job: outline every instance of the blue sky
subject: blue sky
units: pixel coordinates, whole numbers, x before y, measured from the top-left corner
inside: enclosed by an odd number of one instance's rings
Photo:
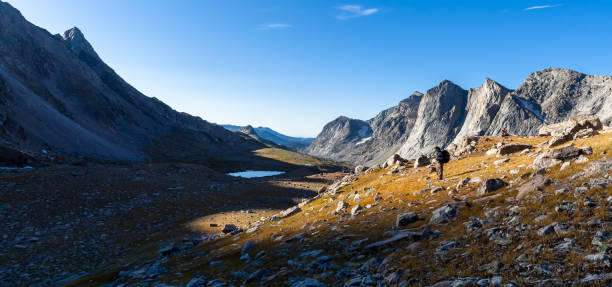
[[[316,136],[324,124],[340,115],[367,120],[382,110],[396,104],[416,90],[424,92],[444,79],[449,79],[466,89],[479,86],[489,77],[510,88],[517,88],[531,72],[551,67],[571,68],[585,73],[612,75],[612,1],[320,1],[190,0],[174,1],[138,0],[124,1],[114,0],[94,1],[66,0],[9,0],[28,20],[56,34],[74,26],[79,27],[104,61],[144,94],[157,97],[176,109],[200,116],[208,121],[241,125],[267,126],[292,136]]]

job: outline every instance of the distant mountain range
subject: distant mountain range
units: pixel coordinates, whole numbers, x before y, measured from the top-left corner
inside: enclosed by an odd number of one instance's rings
[[[268,140],[276,144],[281,145],[295,151],[299,151],[305,148],[311,144],[314,138],[310,138],[294,137],[288,136],[275,131],[270,128],[266,127],[260,127],[254,128],[251,126],[222,125],[225,129],[232,131],[241,131],[244,133],[253,135],[254,134],[263,139]]]
[[[435,145],[445,147],[464,136],[499,135],[504,127],[511,134],[523,136],[535,135],[542,124],[561,122],[574,115],[587,114],[596,114],[606,126],[612,124],[612,77],[589,75],[566,69],[550,68],[530,75],[518,89],[511,90],[490,79],[486,79],[481,87],[465,90],[446,79],[424,94],[417,92],[397,105],[380,113],[375,117],[367,121],[346,118],[342,116],[327,124],[310,146],[305,149],[308,154],[329,159],[357,164],[373,165],[383,162],[395,153],[407,158],[413,158],[421,154],[431,153]]]

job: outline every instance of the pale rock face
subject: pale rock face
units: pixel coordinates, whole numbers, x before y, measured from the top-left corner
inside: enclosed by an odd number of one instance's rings
[[[418,115],[410,136],[398,151],[399,155],[406,158],[413,158],[421,154],[427,154],[433,152],[434,146],[438,146],[445,147],[453,140],[460,130],[465,118],[465,109],[467,102],[467,92],[456,85],[449,81],[444,81],[434,88],[429,90],[423,97],[419,106]]]
[[[474,89],[470,89],[468,93],[468,103],[466,107],[466,117],[462,127],[458,135],[456,136],[455,141],[465,136],[482,136],[488,131],[492,122],[499,110],[504,99],[511,91],[493,80],[487,78],[485,82],[482,86]]]
[[[418,106],[422,97],[422,93],[416,92],[395,106],[381,112],[373,118],[367,121],[363,121],[340,117],[327,124],[310,146],[304,150],[309,154],[339,161],[344,161],[368,166],[372,166],[380,163],[393,156],[394,153],[409,135],[417,116]]]

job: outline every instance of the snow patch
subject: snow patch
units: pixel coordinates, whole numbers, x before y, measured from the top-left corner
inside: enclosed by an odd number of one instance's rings
[[[545,122],[545,119],[541,113],[534,104],[526,99],[516,96],[515,95],[514,99],[518,100],[519,105],[523,108],[526,109],[532,113],[540,120],[544,122]]]
[[[370,137],[367,137],[362,139],[356,143],[356,145],[360,145],[365,143],[372,139],[371,135]]]

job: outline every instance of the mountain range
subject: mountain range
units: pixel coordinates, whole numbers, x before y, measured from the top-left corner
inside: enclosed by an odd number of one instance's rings
[[[82,158],[106,161],[132,161],[157,160],[197,161],[211,165],[248,162],[254,159],[251,151],[264,147],[262,143],[185,113],[177,112],[156,98],[147,97],[125,81],[103,62],[80,30],[76,27],[55,35],[27,21],[18,10],[7,3],[0,1],[0,145],[16,147],[25,152],[34,153],[42,151]]]
[[[281,145],[295,151],[299,151],[305,148],[311,144],[314,138],[293,137],[282,134],[268,127],[258,127],[254,128],[250,125],[244,126],[239,126],[226,124],[221,126],[231,131],[239,131],[241,130],[245,133],[250,134],[254,134],[263,139],[268,140],[276,144]]]
[[[504,128],[511,134],[522,136],[534,136],[543,124],[562,122],[575,115],[586,114],[596,114],[606,126],[612,124],[612,77],[606,76],[588,75],[567,69],[549,68],[530,75],[518,89],[511,90],[488,78],[480,87],[466,90],[448,80],[443,81],[423,94],[417,92],[393,107],[381,112],[372,119],[365,121],[341,116],[324,126],[323,130],[305,151],[312,155],[355,164],[374,165],[384,161],[396,153],[405,158],[412,158],[432,152],[435,146],[445,147],[465,136],[498,136]]]

